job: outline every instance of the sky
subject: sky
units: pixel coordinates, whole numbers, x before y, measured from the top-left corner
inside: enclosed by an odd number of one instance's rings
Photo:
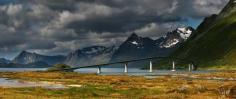
[[[103,46],[110,46],[115,45],[117,46],[127,39],[128,36],[134,32],[143,37],[150,37],[154,39],[164,35],[169,31],[173,30],[178,27],[191,26],[195,28],[199,25],[204,18],[213,14],[219,13],[229,0],[0,0],[0,57],[10,59],[14,58],[18,53],[24,50],[46,55],[59,55],[57,54],[65,55],[74,50],[90,46],[98,45]]]

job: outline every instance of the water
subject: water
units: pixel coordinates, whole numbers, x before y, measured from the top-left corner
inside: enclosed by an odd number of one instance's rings
[[[149,70],[145,70],[137,68],[128,68],[128,73],[124,73],[124,68],[101,68],[101,73],[102,71],[101,75],[121,75],[125,74],[130,75],[138,76],[151,75],[149,76],[156,75],[165,75],[180,74],[186,74],[188,73],[199,74],[213,72],[217,72],[215,71],[205,70],[197,71],[193,71],[189,72],[188,70],[179,70],[172,72],[174,71],[168,70],[153,70],[153,72],[149,72]],[[75,72],[86,73],[97,73],[98,68],[83,68],[75,70]]]
[[[51,89],[62,89],[67,88],[67,87],[61,84],[57,84],[48,82],[42,82],[44,81],[39,82],[35,82],[23,81],[16,80],[5,78],[0,78],[0,86],[2,87],[9,88],[13,88],[28,87],[41,87]]]
[[[142,76],[143,75],[164,75],[177,74],[181,74],[190,73],[189,71],[187,70],[178,70],[174,72],[170,70],[153,70],[152,74],[151,72],[150,74],[149,70],[145,70],[137,68],[128,68],[128,73],[126,73],[125,74],[132,75]],[[16,72],[33,71],[45,71],[48,69],[46,68],[0,68],[0,72]],[[119,75],[124,74],[124,73],[124,68],[101,68],[102,75]],[[83,68],[75,70],[75,72],[86,73],[97,73],[98,68]],[[203,73],[215,72],[217,71],[202,70],[200,71],[192,71],[191,74],[192,73],[196,74]]]
[[[18,72],[31,71],[44,71],[48,69],[46,68],[0,68],[0,72]]]
[[[128,73],[124,73],[124,68],[102,68],[101,71],[102,73],[99,75],[124,75],[139,76],[143,76],[149,79],[152,79],[162,75],[172,75],[179,74],[184,75],[190,73],[189,71],[185,70],[178,70],[174,72],[170,70],[153,70],[152,74],[151,72],[150,74],[149,70],[144,70],[136,68],[128,68]],[[37,87],[41,87],[51,89],[62,89],[70,87],[71,86],[66,86],[61,84],[49,82],[42,81],[40,82],[33,82],[16,80],[5,78],[0,78],[0,87]],[[48,69],[46,68],[0,68],[0,72],[16,72],[33,71],[44,71]],[[75,72],[86,73],[97,73],[97,68],[81,68],[83,69],[79,69],[75,70]],[[192,71],[191,73],[197,74],[200,73],[205,73],[214,72],[216,71]]]

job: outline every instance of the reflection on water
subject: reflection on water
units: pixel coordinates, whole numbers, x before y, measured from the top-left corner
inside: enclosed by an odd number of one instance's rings
[[[189,73],[198,74],[202,73],[217,72],[215,71],[205,70],[197,71],[193,71],[189,72],[188,70],[179,70],[172,72],[174,71],[168,70],[152,70],[154,71],[150,73],[149,70],[145,70],[137,68],[128,68],[128,73],[124,73],[124,68],[102,68],[101,71],[102,72],[101,75],[121,75],[125,74],[138,76],[147,75],[151,76],[154,75],[163,75],[178,74],[184,74]],[[95,73],[97,72],[97,68],[81,68],[83,69],[79,69],[75,70],[75,72],[86,73]]]
[[[128,73],[125,73],[125,74],[130,75],[141,76],[145,75],[149,76],[156,75],[164,75],[179,74],[183,74],[190,73],[188,70],[179,70],[172,72],[174,71],[168,70],[153,70],[153,72],[151,73],[149,73],[149,70],[145,70],[137,68],[128,68]],[[48,69],[46,68],[0,68],[0,72],[16,72],[33,71],[44,71]],[[101,75],[123,75],[124,73],[124,72],[124,68],[101,68],[101,73],[102,71]],[[97,68],[83,68],[75,70],[75,72],[86,73],[97,73]],[[191,73],[196,74],[203,73],[216,72],[218,71],[201,70],[199,71],[192,71]]]
[[[26,87],[41,87],[51,89],[62,89],[67,87],[63,86],[65,85],[52,83],[46,82],[32,82],[24,81],[14,80],[6,78],[0,78],[0,86],[2,87],[11,88]]]

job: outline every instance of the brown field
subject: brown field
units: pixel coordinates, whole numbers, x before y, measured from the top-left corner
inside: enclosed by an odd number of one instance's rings
[[[27,88],[0,88],[0,99],[48,99],[85,99],[89,98],[96,99],[138,99],[142,98],[147,99],[218,99],[228,99],[234,95],[233,90],[236,86],[236,81],[222,80],[208,80],[186,79],[181,76],[160,76],[156,78],[150,79],[144,77],[138,76],[128,76],[124,75],[116,76],[107,76],[92,74],[86,74],[63,72],[19,72],[15,73],[11,72],[1,72],[0,77],[6,77],[12,79],[16,79],[26,81],[31,81],[35,82],[40,81],[45,81],[53,83],[59,83],[65,85],[81,85],[81,87],[71,87],[64,89],[50,89],[37,87]],[[207,77],[221,77],[229,79],[236,78],[236,71],[224,71],[226,72],[203,74],[189,74],[189,76],[194,77],[206,78]]]

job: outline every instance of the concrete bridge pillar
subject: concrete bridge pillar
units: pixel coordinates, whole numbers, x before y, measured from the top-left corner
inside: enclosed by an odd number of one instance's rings
[[[173,61],[172,64],[172,70],[170,71],[176,71],[175,66],[175,61]]]
[[[100,74],[101,72],[101,68],[102,67],[98,66],[97,74]]]
[[[151,60],[150,63],[149,72],[153,72],[153,67],[152,69],[153,65]]]
[[[125,63],[124,73],[128,73],[128,63]]]

